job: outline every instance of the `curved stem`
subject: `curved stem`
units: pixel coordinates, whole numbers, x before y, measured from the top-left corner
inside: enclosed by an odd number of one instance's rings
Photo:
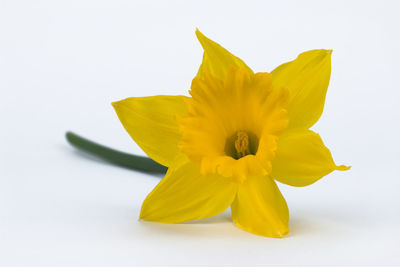
[[[138,170],[146,172],[159,173],[166,173],[167,167],[161,165],[149,158],[130,154],[115,150],[91,141],[76,134],[71,132],[67,132],[66,137],[67,141],[73,146],[89,153],[112,163],[116,165],[122,166],[131,169]]]

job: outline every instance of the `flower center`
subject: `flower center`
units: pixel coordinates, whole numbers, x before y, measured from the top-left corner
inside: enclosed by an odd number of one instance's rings
[[[250,132],[242,131],[237,131],[234,135],[226,139],[225,150],[226,155],[230,156],[235,159],[239,159],[248,155],[255,155],[257,151],[258,147],[258,137]]]
[[[215,77],[205,72],[204,77],[196,77],[191,84],[190,97],[183,98],[186,105],[187,115],[182,117],[176,116],[182,136],[179,145],[180,151],[187,156],[190,160],[199,164],[202,175],[216,174],[239,181],[244,181],[248,176],[265,175],[271,172],[271,164],[277,144],[276,140],[286,127],[288,122],[285,108],[288,98],[287,90],[282,88],[272,88],[272,75],[267,73],[259,73],[255,74],[243,68],[230,68],[223,80]]]
[[[236,151],[237,154],[239,158],[243,157],[249,154],[250,154],[249,142],[249,138],[246,132],[242,131],[238,131],[240,132],[237,132],[237,137],[234,144]]]

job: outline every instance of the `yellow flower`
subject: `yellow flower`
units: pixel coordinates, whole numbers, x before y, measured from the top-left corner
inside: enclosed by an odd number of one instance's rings
[[[288,233],[289,214],[287,205],[274,180],[294,186],[310,185],[334,170],[346,170],[350,167],[335,165],[329,150],[324,145],[319,135],[309,129],[318,120],[322,113],[331,70],[331,50],[314,50],[302,53],[295,60],[280,66],[270,73],[255,73],[241,60],[196,30],[197,36],[204,50],[203,62],[191,85],[190,96],[159,96],[130,98],[112,103],[120,120],[130,135],[149,157],[168,168],[167,174],[147,197],[142,206],[140,218],[144,220],[168,223],[176,223],[209,217],[219,214],[231,206],[233,222],[239,227],[254,234],[271,237],[282,237]]]

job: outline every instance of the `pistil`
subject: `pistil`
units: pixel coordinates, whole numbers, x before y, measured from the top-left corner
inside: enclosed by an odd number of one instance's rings
[[[250,154],[249,142],[249,138],[247,133],[243,131],[239,131],[238,133],[237,131],[237,136],[234,144],[238,158],[240,158]]]

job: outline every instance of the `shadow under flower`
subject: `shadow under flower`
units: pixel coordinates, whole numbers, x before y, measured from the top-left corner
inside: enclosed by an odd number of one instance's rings
[[[231,218],[230,211],[226,211],[221,214],[205,219],[200,220],[196,220],[175,224],[167,224],[140,220],[140,224],[142,228],[147,234],[154,235],[158,235],[160,234],[168,236],[193,236],[197,238],[220,238],[231,237],[235,236],[238,232],[246,234],[246,233],[235,227],[233,223]]]

